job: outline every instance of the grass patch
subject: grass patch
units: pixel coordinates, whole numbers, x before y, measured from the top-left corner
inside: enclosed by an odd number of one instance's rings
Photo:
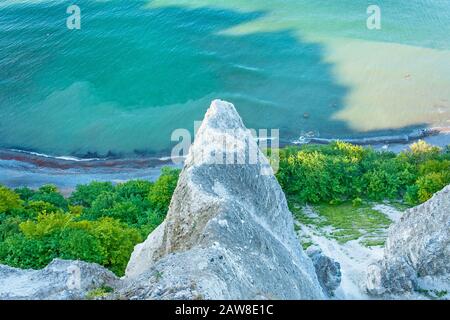
[[[305,251],[311,246],[314,244],[312,241],[301,241],[301,244],[304,251],[305,249]]]
[[[114,291],[114,289],[108,286],[101,286],[101,287],[94,289],[90,291],[86,294],[86,299],[93,300],[105,297],[106,296]]]
[[[345,204],[333,205],[318,205],[314,207],[320,216],[325,218],[323,224],[331,226],[335,229],[330,235],[340,243],[345,243],[352,240],[357,240],[364,236],[372,239],[368,244],[374,244],[373,238],[377,238],[381,231],[387,228],[391,223],[388,217],[381,213],[372,209],[369,205],[366,204],[356,207],[349,203],[343,203]]]
[[[440,299],[444,298],[448,293],[449,292],[445,290],[439,291],[441,290],[429,290],[420,288],[415,291],[417,292],[428,298],[433,300]]]
[[[437,298],[441,298],[445,297],[448,293],[448,291],[444,290],[440,291],[434,290],[434,294],[435,294]]]
[[[294,219],[304,225],[317,225],[318,221],[313,217],[308,216],[304,211],[302,207],[303,206],[298,205],[296,201],[292,198],[291,198],[289,199],[288,200],[288,204],[289,208],[293,215]]]
[[[412,205],[409,205],[403,202],[393,201],[392,201],[388,203],[389,205],[390,206],[401,212],[403,212],[413,207]]]
[[[355,207],[350,204],[346,203],[338,205],[319,205],[314,207],[320,215],[320,216],[325,217],[330,224],[339,229],[375,229],[381,226],[385,227],[390,224],[390,220],[383,214],[371,208],[371,206],[363,205],[359,207]]]
[[[289,199],[290,208],[296,220],[305,225],[315,226],[319,230],[326,227],[330,227],[324,235],[337,241],[342,244],[354,240],[360,240],[362,244],[368,247],[384,245],[385,239],[385,233],[391,222],[387,216],[382,213],[372,209],[372,205],[363,203],[358,206],[354,206],[349,202],[335,205],[325,204],[315,205],[313,208],[315,215],[298,205],[293,199]]]
[[[368,247],[384,246],[386,242],[385,239],[365,239],[360,242],[365,246]]]

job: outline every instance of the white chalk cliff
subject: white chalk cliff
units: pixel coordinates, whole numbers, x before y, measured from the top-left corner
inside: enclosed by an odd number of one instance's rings
[[[405,295],[426,290],[432,292],[450,292],[450,185],[435,194],[432,199],[421,205],[406,211],[400,221],[391,226],[385,248],[382,260],[370,266],[368,270],[366,287],[369,294],[386,297],[398,295]]]
[[[245,128],[240,117],[232,104],[216,100],[211,105],[196,136],[184,166],[165,221],[150,235],[146,241],[135,248],[126,271],[125,285],[121,292],[122,297],[132,299],[324,299],[325,295],[318,281],[312,261],[305,255],[294,232],[293,219],[282,191],[267,160],[259,150],[250,131]]]
[[[108,287],[115,288],[120,285],[120,280],[110,271],[97,264],[80,261],[73,261],[54,259],[46,268],[39,270],[26,270],[0,265],[0,300],[76,300],[83,299],[88,295],[90,291],[103,287]]]

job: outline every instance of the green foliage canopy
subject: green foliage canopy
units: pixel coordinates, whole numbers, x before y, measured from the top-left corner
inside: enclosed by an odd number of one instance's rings
[[[338,203],[359,198],[377,201],[388,199],[403,199],[408,203],[412,205],[426,201],[435,193],[450,183],[450,161],[448,152],[420,141],[410,146],[410,150],[397,154],[390,152],[376,151],[370,148],[365,148],[342,142],[335,142],[326,146],[309,145],[298,147],[290,147],[280,150],[280,167],[277,177],[282,187],[289,196],[293,196],[301,203]]]
[[[0,185],[0,263],[22,268],[42,268],[55,258],[76,259],[101,264],[119,275],[123,275],[127,263],[135,245],[140,242],[155,228],[162,222],[167,212],[168,206],[178,179],[179,170],[171,169],[164,169],[159,179],[154,183],[142,180],[130,181],[116,185],[102,182],[93,182],[87,185],[79,185],[69,198],[65,199],[54,186],[46,185],[36,190],[20,188],[13,191]]]

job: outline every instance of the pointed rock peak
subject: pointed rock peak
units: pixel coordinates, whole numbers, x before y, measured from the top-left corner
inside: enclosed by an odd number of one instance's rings
[[[201,128],[210,128],[226,130],[229,129],[246,129],[240,117],[233,104],[222,100],[214,100],[211,104],[205,115]]]
[[[320,299],[324,297],[311,260],[306,256],[294,231],[293,220],[284,195],[265,156],[260,151],[250,130],[246,129],[238,113],[231,103],[215,99],[208,110],[185,162],[165,220],[144,242],[136,247],[128,265],[126,275],[130,282],[123,292],[125,296],[137,295],[141,298],[173,298],[182,293],[183,298],[192,299],[199,295],[206,299],[252,299],[259,298],[284,299]],[[145,293],[136,292],[136,287],[146,282]],[[165,275],[152,285],[155,273]],[[174,287],[178,288],[178,293],[172,291]]]
[[[262,170],[266,175],[266,170],[269,175],[273,173],[266,158],[260,151],[251,130],[247,129],[233,104],[220,100],[214,100],[208,110],[196,135],[194,143],[191,147],[187,158],[185,162],[186,167],[205,165],[225,165],[232,164],[262,166]]]

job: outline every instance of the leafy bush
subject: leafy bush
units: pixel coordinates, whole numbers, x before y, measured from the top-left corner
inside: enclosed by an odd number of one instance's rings
[[[437,157],[440,155],[441,151],[440,147],[433,146],[429,144],[422,140],[419,140],[419,141],[409,146],[410,150],[404,153],[410,158],[417,163],[423,162]]]
[[[78,185],[75,190],[72,194],[69,199],[70,203],[74,205],[80,205],[86,207],[90,207],[92,203],[101,193],[106,192],[111,192],[115,189],[111,182],[93,182],[86,185]]]
[[[177,182],[179,170],[164,169],[160,178],[154,183],[140,180],[123,183],[115,186],[110,183],[96,182],[78,186],[67,201],[54,186],[46,185],[35,191],[27,188],[20,188],[13,191],[0,186],[0,263],[23,268],[43,268],[54,258],[75,259],[99,263],[119,275],[123,275],[127,263],[135,245],[140,242],[163,221],[167,212],[169,202]]]
[[[137,229],[130,228],[111,218],[103,218],[97,221],[96,221],[90,226],[90,230],[95,237],[99,240],[104,254],[104,259],[101,264],[110,269],[117,274],[122,275],[125,269],[135,245],[143,240]]]
[[[324,146],[307,146],[285,148],[280,151],[280,167],[277,177],[282,187],[289,196],[294,198],[301,203],[339,203],[357,198],[379,201],[386,199],[403,199],[409,204],[415,204],[426,201],[435,193],[450,183],[450,161],[448,152],[420,141],[411,145],[410,149],[397,155],[391,152],[380,152],[342,142],[337,142]]]
[[[413,206],[419,204],[419,197],[418,195],[419,187],[415,184],[407,187],[406,192],[404,198],[406,204]]]
[[[50,204],[58,208],[66,210],[68,209],[68,203],[66,199],[60,194],[55,186],[51,185],[44,185],[35,192],[29,199],[31,201],[42,201]]]
[[[55,258],[76,259],[99,263],[119,275],[123,274],[134,246],[141,241],[164,220],[179,177],[179,170],[164,168],[159,179],[154,183],[140,180],[114,185],[108,182],[95,182],[85,185],[79,185],[69,198],[65,199],[54,186],[46,185],[35,191],[27,188],[20,188],[13,191],[0,185],[0,263],[23,268],[42,268]],[[280,164],[277,177],[288,198],[297,203],[325,203],[338,204],[350,201],[359,210],[365,200],[403,199],[410,205],[424,202],[450,182],[450,155],[449,148],[442,150],[422,142],[412,145],[410,150],[398,154],[377,151],[341,142],[336,142],[325,146],[310,145],[299,147],[289,147],[280,150]]]
[[[17,194],[5,187],[0,185],[0,214],[5,213],[13,209],[16,209],[21,207],[21,200],[18,194]]]
[[[14,190],[17,195],[19,195],[22,200],[27,201],[35,194],[35,191],[27,187],[21,187],[23,188],[18,188]]]
[[[11,236],[20,232],[20,230],[19,226],[22,221],[19,217],[15,216],[0,215],[0,242],[3,241],[10,236]]]
[[[124,198],[136,198],[145,199],[148,195],[152,189],[153,183],[143,180],[133,180],[117,185],[116,187],[116,191],[119,197]],[[167,169],[162,169],[165,170]]]
[[[159,213],[166,214],[174,191],[177,185],[179,175],[180,171],[175,169],[167,168],[163,168],[162,173],[159,179],[155,183],[151,189],[148,198],[151,203],[151,208],[155,211]]]
[[[445,174],[440,172],[433,172],[420,177],[417,181],[418,192],[417,194],[420,202],[424,202],[431,198],[433,194],[440,190],[448,183],[448,179],[446,179]]]
[[[95,262],[101,264],[105,263],[106,257],[105,248],[102,247],[101,243],[91,231],[74,226],[63,230],[59,234],[55,234],[55,239],[58,244],[58,256],[63,259],[72,260],[82,260],[88,262]],[[117,273],[122,273],[122,266],[118,266]],[[110,266],[115,269],[116,269],[116,266]]]
[[[26,269],[33,268],[41,268],[45,266],[57,256],[52,256],[50,249],[50,243],[44,240],[32,239],[26,237],[22,234],[18,233],[6,238],[4,241],[0,242],[0,262],[3,264]]]

